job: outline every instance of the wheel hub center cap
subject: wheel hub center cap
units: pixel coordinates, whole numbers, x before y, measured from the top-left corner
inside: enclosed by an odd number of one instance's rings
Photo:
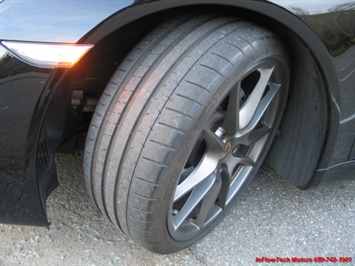
[[[230,152],[232,148],[232,144],[231,141],[228,141],[225,145],[225,147],[223,153],[222,153],[220,158],[222,159],[223,158]]]

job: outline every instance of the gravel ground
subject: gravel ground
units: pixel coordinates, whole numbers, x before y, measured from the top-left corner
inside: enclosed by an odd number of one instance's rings
[[[82,175],[82,160],[81,153],[74,155],[57,155],[57,165],[61,186],[51,194],[47,202],[49,219],[52,223],[49,230],[45,228],[7,225],[0,225],[0,265],[142,265],[255,265],[255,257],[287,257],[312,258],[320,256],[325,257],[352,257],[353,263],[314,264],[319,265],[353,265],[355,258],[355,182],[334,183],[307,191],[300,191],[289,184],[271,169],[264,165],[250,187],[225,219],[212,233],[199,243],[176,254],[168,255],[157,255],[149,252],[134,243],[107,222],[93,206],[85,192]],[[259,263],[259,265],[271,265],[271,263]]]

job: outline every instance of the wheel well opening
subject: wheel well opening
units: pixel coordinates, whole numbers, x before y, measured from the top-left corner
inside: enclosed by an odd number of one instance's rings
[[[222,6],[198,6],[199,12],[217,12],[229,14],[265,27],[279,35],[290,53],[291,78],[290,85],[290,95],[282,123],[280,127],[280,135],[276,138],[266,161],[278,172],[289,179],[296,186],[304,188],[309,185],[323,148],[326,136],[328,107],[325,87],[321,73],[311,53],[301,40],[289,29],[271,18],[245,9]],[[102,94],[105,87],[116,68],[134,46],[138,42],[149,32],[163,21],[184,12],[190,12],[194,8],[190,6],[186,8],[179,8],[160,12],[149,15],[135,21],[115,31],[95,45],[91,52],[76,65],[69,73],[63,83],[63,89],[66,93],[65,102],[66,107],[65,124],[58,152],[71,152],[77,149],[83,149],[85,143],[86,133],[90,123],[92,115],[98,101]]]

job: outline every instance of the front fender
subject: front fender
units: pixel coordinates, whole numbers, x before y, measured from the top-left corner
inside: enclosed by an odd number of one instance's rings
[[[104,1],[47,1],[28,1],[6,0],[0,4],[0,15],[1,21],[0,40],[7,40],[46,42],[76,43],[79,39],[103,21],[116,12],[125,8],[133,4],[134,0]]]

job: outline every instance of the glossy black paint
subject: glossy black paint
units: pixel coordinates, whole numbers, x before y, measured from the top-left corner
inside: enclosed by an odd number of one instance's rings
[[[1,5],[0,10],[2,18],[1,20],[2,28],[0,35],[0,39],[46,42],[56,42],[75,43],[84,35],[112,14],[132,4],[134,0],[126,0],[114,1],[110,0],[98,1],[81,1],[73,0],[65,4],[60,1],[27,1],[5,0]]]
[[[314,184],[341,176],[353,177],[355,165],[354,151],[355,129],[355,74],[354,70],[355,38],[355,3],[351,1],[318,1],[320,2],[279,0],[265,1],[243,0],[237,1],[221,0],[139,1],[71,1],[65,4],[59,1],[36,1],[35,5],[30,1],[6,0],[0,4],[1,25],[0,40],[18,40],[25,41],[98,43],[118,29],[142,17],[177,7],[195,8],[204,5],[215,5],[233,7],[250,12],[254,12],[265,18],[271,18],[293,32],[308,47],[321,71],[327,89],[329,110],[328,134],[316,172]],[[57,184],[54,160],[54,154],[65,134],[63,127],[66,122],[65,93],[61,89],[69,71],[59,70],[54,71],[28,66],[9,54],[2,55],[0,51],[0,223],[48,225],[45,206],[46,197]]]
[[[46,91],[46,87],[50,80],[50,70],[31,67],[25,64],[9,54],[6,54],[0,62],[1,75],[0,82],[0,94],[1,98],[0,123],[0,178],[0,204],[1,222],[14,222],[26,224],[37,224],[46,225],[45,207],[44,202],[40,200],[42,196],[46,194],[40,189],[49,189],[55,187],[46,185],[41,188],[36,173],[38,137],[42,122],[40,113],[43,113],[43,102],[48,102]],[[54,173],[46,173],[49,175]]]

